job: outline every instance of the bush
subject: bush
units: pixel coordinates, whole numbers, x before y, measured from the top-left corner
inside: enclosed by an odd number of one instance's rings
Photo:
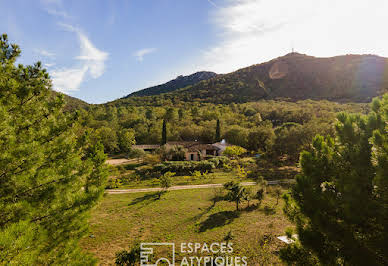
[[[106,189],[113,189],[118,188],[122,185],[121,184],[120,180],[116,178],[113,178],[108,180],[106,185]]]
[[[141,158],[145,156],[147,154],[144,151],[144,150],[138,148],[134,148],[132,147],[128,153],[127,157],[131,159],[134,158]]]
[[[214,163],[215,167],[218,168],[223,168],[225,165],[230,163],[230,159],[228,157],[224,156],[217,156],[219,157],[214,157],[206,161]]]

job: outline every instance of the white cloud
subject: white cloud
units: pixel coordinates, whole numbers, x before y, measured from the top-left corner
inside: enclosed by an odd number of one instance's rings
[[[43,6],[44,10],[49,14],[55,16],[61,17],[65,19],[70,19],[71,17],[63,8],[63,4],[61,0],[42,0],[40,1]]]
[[[43,49],[35,49],[34,52],[40,55],[47,57],[53,58],[55,57],[55,53],[53,53]]]
[[[143,48],[145,49],[141,49],[137,51],[133,54],[139,62],[143,61],[145,55],[152,53],[156,51],[156,48]]]
[[[82,82],[85,78],[85,76],[88,70],[88,66],[84,66],[80,68],[68,68],[52,71],[51,74],[54,88],[58,91],[65,92],[71,91],[75,91],[79,90],[79,88]]]
[[[55,65],[55,63],[45,63],[44,66],[48,68],[49,68]]]
[[[104,73],[105,69],[105,62],[108,58],[109,54],[96,48],[92,43],[81,30],[77,28],[67,24],[60,24],[65,30],[76,33],[79,39],[80,45],[80,55],[76,56],[75,59],[79,60],[79,64],[77,64],[73,67],[60,69],[52,71],[51,74],[53,81],[53,85],[55,89],[62,92],[79,90],[81,83],[89,76],[94,79],[98,78]]]
[[[388,56],[388,37],[384,36],[386,21],[386,14],[388,10],[388,1],[374,0],[367,1],[347,0],[338,1],[334,0],[300,0],[296,1],[282,0],[229,0],[225,6],[214,9],[211,15],[211,21],[219,32],[219,42],[203,52],[202,67],[219,73],[226,73],[242,67],[258,63],[289,53],[293,45],[297,52],[318,56],[330,56],[351,53],[371,53]]]

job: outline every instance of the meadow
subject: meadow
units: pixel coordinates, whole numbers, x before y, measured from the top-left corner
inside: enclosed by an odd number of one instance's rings
[[[159,200],[156,193],[137,193],[113,195],[105,195],[102,201],[92,213],[90,221],[90,234],[82,240],[81,245],[83,249],[93,254],[99,259],[99,263],[103,265],[114,264],[115,253],[124,249],[129,249],[139,242],[173,242],[177,245],[183,242],[198,242],[203,243],[224,242],[228,238],[233,245],[233,256],[246,256],[248,260],[248,265],[279,264],[277,252],[284,244],[275,237],[284,235],[285,228],[292,226],[282,213],[283,200],[279,200],[278,204],[271,187],[267,187],[264,199],[259,207],[257,201],[251,201],[249,208],[246,202],[242,203],[238,212],[234,203],[226,201],[217,201],[220,192],[213,189],[200,189],[173,191],[166,192]],[[182,259],[181,254],[176,254],[176,262]]]

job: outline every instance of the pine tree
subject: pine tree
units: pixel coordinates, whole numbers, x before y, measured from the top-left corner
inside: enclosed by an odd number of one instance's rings
[[[166,120],[163,120],[162,135],[162,145],[166,144],[167,142],[167,133]]]
[[[221,141],[221,134],[220,121],[221,120],[217,119],[216,129],[215,140],[216,142]]]
[[[388,133],[388,95],[386,94],[381,101],[376,99],[372,102],[372,110],[368,116],[342,113],[338,116],[335,139],[318,136],[313,140],[313,151],[301,153],[300,161],[302,172],[298,177],[290,195],[285,196],[285,213],[296,225],[300,242],[290,245],[281,251],[281,258],[289,264],[302,264],[307,265],[319,263],[325,265],[382,265],[388,264]]]
[[[89,211],[101,197],[104,191],[104,184],[107,173],[104,164],[106,158],[101,144],[92,146],[88,139],[88,135],[77,122],[78,114],[61,111],[65,101],[62,96],[54,97],[51,90],[51,81],[48,74],[41,66],[39,62],[32,66],[14,65],[20,51],[17,45],[10,45],[6,35],[1,35],[0,40],[0,211],[0,264],[30,265],[49,264],[69,265],[80,264],[91,264],[95,262],[91,256],[83,253],[77,245],[79,240],[88,231],[87,220]]]

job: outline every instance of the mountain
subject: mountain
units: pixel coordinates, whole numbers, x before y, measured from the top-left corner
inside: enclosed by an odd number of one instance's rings
[[[364,102],[368,102],[374,97],[386,91],[388,87],[388,59],[373,55],[348,55],[325,58],[321,58],[295,53],[291,53],[281,57],[277,58],[265,63],[259,64],[244,68],[228,74],[218,75],[210,80],[206,80],[173,93],[170,97],[177,96],[186,100],[201,100],[219,103],[232,102],[243,102],[264,99],[281,99],[298,100],[307,99]]]
[[[120,99],[115,103],[125,102],[129,104],[153,104],[162,99],[189,101],[198,101],[218,103],[246,102],[267,99],[289,100],[294,101],[306,99],[339,101],[337,102],[368,102],[374,97],[388,91],[388,58],[371,55],[347,55],[324,58],[315,57],[297,53],[291,53],[267,62],[250,66],[228,74],[216,75],[212,78],[203,80],[192,85],[179,89],[183,84],[169,89],[168,83],[151,88],[150,93],[145,93],[148,89],[129,95],[132,97],[137,96],[162,94],[157,97],[136,97],[136,99]],[[182,77],[177,80],[186,78]]]
[[[172,92],[190,85],[193,85],[203,80],[207,80],[216,76],[217,74],[213,72],[202,71],[186,76],[179,76],[175,79],[163,84],[143,89],[132,93],[122,98],[142,96],[147,96],[158,95],[164,93]]]

